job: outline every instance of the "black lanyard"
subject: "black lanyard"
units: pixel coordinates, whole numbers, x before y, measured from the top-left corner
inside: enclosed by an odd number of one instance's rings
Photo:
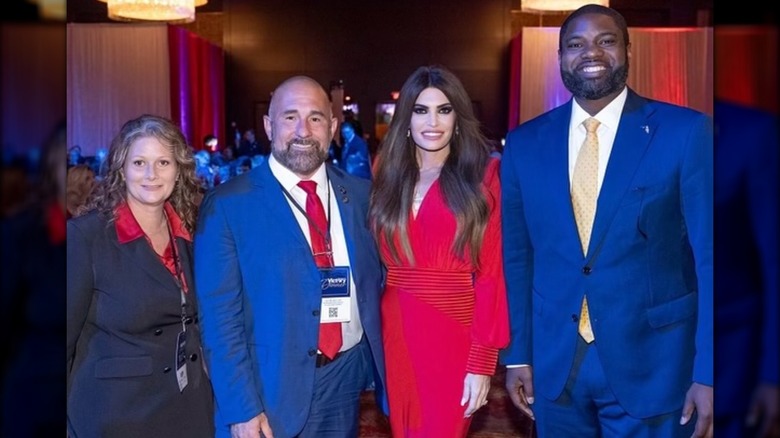
[[[185,281],[183,275],[183,271],[181,267],[181,262],[172,228],[168,217],[166,213],[166,219],[169,232],[170,245],[172,249],[175,269],[174,280],[180,290],[181,300],[181,311],[182,331],[186,332],[186,326],[185,326],[187,317],[186,308],[186,296],[184,291]]]
[[[332,251],[330,228],[331,228],[331,223],[330,219],[331,215],[330,188],[329,178],[328,178],[326,173],[327,201],[327,212],[326,217],[327,225],[327,229],[323,231],[319,227],[306,212],[304,208],[300,206],[300,205],[284,187],[280,182],[279,184],[284,194],[297,210],[303,214],[311,228],[313,228],[316,232],[322,236],[326,244],[327,251]],[[315,192],[314,196],[319,196]]]

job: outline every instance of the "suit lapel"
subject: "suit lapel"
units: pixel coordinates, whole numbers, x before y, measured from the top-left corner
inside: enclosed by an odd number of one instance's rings
[[[550,217],[562,218],[565,223],[563,230],[564,236],[562,241],[572,245],[567,251],[574,251],[582,253],[578,232],[571,202],[568,155],[569,129],[572,105],[570,100],[568,104],[561,107],[556,111],[550,114],[551,118],[547,125],[540,128],[540,134],[547,137],[547,146],[542,149],[543,163],[538,169],[552,169],[551,173],[541,176],[540,185],[550,187],[553,196],[549,197],[550,207]]]
[[[357,229],[358,225],[356,222],[355,202],[352,202],[351,195],[343,178],[338,172],[334,171],[328,166],[328,174],[332,188],[333,189],[340,215],[347,246],[348,254],[350,258],[350,265],[353,266],[353,277],[355,272],[354,265],[357,261],[352,259],[352,254],[355,254],[354,241],[351,231]]]
[[[258,196],[262,197],[262,203],[268,208],[268,212],[255,212],[255,214],[268,214],[268,217],[278,218],[280,223],[288,225],[281,227],[292,233],[292,238],[297,240],[297,244],[308,248],[309,245],[303,232],[301,229],[278,180],[274,176],[266,159],[258,172],[250,172],[253,186],[259,190]],[[280,241],[284,241],[287,239],[280,237]],[[268,230],[260,230],[264,232]]]
[[[657,129],[657,123],[650,118],[652,111],[647,100],[630,91],[624,108],[599,195],[593,229],[588,251],[589,257],[605,237],[607,231],[616,213],[621,200],[629,190],[631,182]]]

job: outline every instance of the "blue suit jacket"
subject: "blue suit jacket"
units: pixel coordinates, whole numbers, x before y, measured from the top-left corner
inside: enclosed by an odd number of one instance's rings
[[[215,394],[217,436],[229,436],[228,425],[249,420],[263,411],[267,414],[275,437],[293,437],[301,431],[308,416],[313,391],[321,298],[320,275],[312,257],[310,247],[267,161],[259,167],[216,188],[207,195],[202,204],[195,240],[195,282],[200,305],[205,353]],[[370,183],[328,166],[328,174],[336,195],[346,237],[353,278],[356,285],[360,318],[373,355],[378,393],[383,393],[384,365],[379,311],[382,282],[382,271],[375,243],[366,224]]]
[[[715,108],[716,145],[715,154],[715,209],[716,285],[715,294],[716,362],[724,365],[717,368],[715,378],[715,414],[746,414],[752,392],[759,381],[778,385],[778,333],[780,329],[778,314],[780,287],[778,283],[778,133],[777,119],[769,113],[716,101]]]
[[[712,127],[710,118],[692,110],[643,98],[629,91],[600,193],[587,259],[582,255],[571,203],[568,170],[568,136],[572,101],[518,127],[509,134],[502,161],[502,213],[505,269],[511,320],[511,344],[502,354],[502,364],[533,364],[536,393],[552,400],[559,397],[572,367],[577,337],[577,318],[583,296],[586,292],[599,356],[608,380],[623,408],[633,416],[645,418],[680,408],[692,380],[712,386],[713,374],[713,312]]]

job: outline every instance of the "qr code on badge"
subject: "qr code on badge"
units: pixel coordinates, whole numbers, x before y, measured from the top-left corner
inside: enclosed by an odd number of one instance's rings
[[[338,308],[329,308],[329,317],[332,318],[337,318],[338,316]]]

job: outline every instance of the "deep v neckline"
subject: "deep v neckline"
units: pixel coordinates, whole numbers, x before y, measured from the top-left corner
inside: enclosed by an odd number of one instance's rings
[[[422,211],[427,199],[434,188],[438,185],[439,181],[439,177],[437,177],[432,183],[421,199],[419,206],[415,214],[414,208],[411,209],[412,219],[413,222],[416,222],[419,216]]]

